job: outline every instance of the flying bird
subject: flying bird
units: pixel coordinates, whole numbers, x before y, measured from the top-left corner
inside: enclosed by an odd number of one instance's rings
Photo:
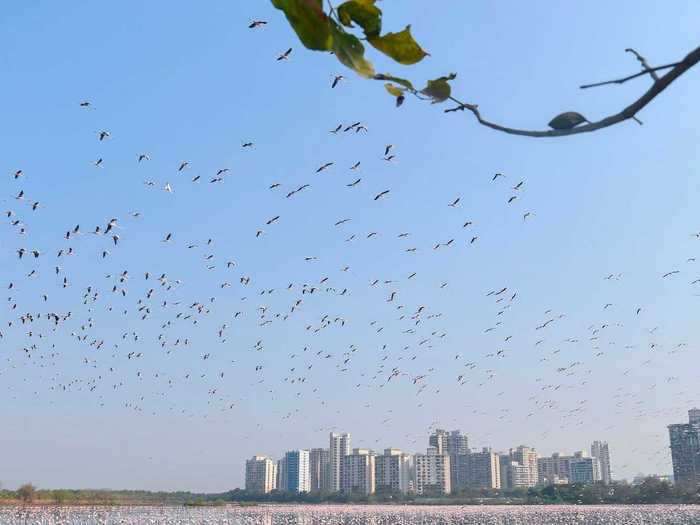
[[[281,54],[277,57],[277,61],[279,61],[288,60],[290,55],[292,52],[292,48],[290,48]]]
[[[384,190],[375,196],[373,200],[377,201],[378,200],[389,193],[390,193],[390,190]]]
[[[336,75],[333,80],[331,87],[334,88],[342,81],[346,79],[345,78],[343,75]]]
[[[334,162],[327,162],[319,167],[316,171],[316,173],[319,173],[325,170],[334,164]]]

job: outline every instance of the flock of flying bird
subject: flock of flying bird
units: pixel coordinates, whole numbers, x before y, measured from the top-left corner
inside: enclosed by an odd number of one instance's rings
[[[54,239],[61,247],[50,252],[45,234],[35,235],[32,225],[35,215],[45,213],[45,203],[23,189],[25,179],[41,176],[19,167],[8,172],[0,187],[8,197],[0,245],[15,252],[16,278],[3,284],[7,294],[0,334],[0,377],[19,372],[46,374],[35,391],[95,393],[101,406],[115,394],[129,410],[157,414],[160,410],[207,417],[207,411],[167,401],[169,391],[180,388],[206,391],[207,406],[226,412],[251,399],[246,391],[249,387],[272,400],[299,400],[295,408],[285,408],[281,419],[290,419],[302,413],[308,397],[329,408],[321,387],[333,373],[343,375],[355,390],[369,389],[373,396],[399,382],[414,390],[420,409],[424,393],[441,394],[438,382],[450,376],[457,386],[472,385],[476,388],[496,384],[500,361],[517,354],[518,334],[509,332],[507,319],[518,309],[525,316],[518,291],[506,285],[483,290],[484,308],[493,310],[492,324],[478,328],[481,337],[491,337],[492,351],[465,350],[449,357],[449,367],[444,369],[445,352],[460,346],[443,327],[447,313],[434,305],[402,300],[404,287],[424,278],[417,269],[399,277],[393,275],[360,277],[348,264],[334,270],[313,254],[304,256],[303,263],[316,264],[315,278],[259,282],[254,267],[245,268],[210,235],[195,241],[182,240],[176,231],[164,231],[154,250],[160,262],[157,268],[144,267],[135,256],[130,269],[111,267],[108,261],[132,240],[123,232],[150,218],[150,213],[129,210],[86,228],[80,221],[64,225]],[[537,411],[555,411],[566,424],[588,410],[585,399],[575,408],[557,403],[558,390],[586,386],[596,359],[604,356],[622,322],[613,320],[591,323],[585,331],[560,339],[547,337],[551,330],[567,318],[563,312],[547,308],[532,325],[534,357],[545,365],[558,359],[566,345],[584,345],[588,348],[554,367],[554,377],[537,378],[539,389],[529,399],[529,418]],[[460,246],[471,251],[480,249],[475,217],[459,216],[459,231],[427,245],[414,244],[409,230],[393,233],[404,254],[425,257]],[[170,177],[143,180],[144,191],[185,192],[185,184],[223,184],[232,172],[225,166],[205,177],[187,174],[193,165],[187,160],[173,160]],[[536,218],[534,211],[517,209],[527,183],[508,174],[485,174],[504,206],[524,224]],[[362,160],[341,168],[335,161],[321,161],[310,177],[347,170],[349,178],[341,184],[342,191],[356,192],[367,184]],[[168,244],[201,261],[201,273],[183,278],[168,271],[170,252],[157,252]],[[352,231],[353,217],[334,217],[318,227],[341,232],[343,243],[349,244],[386,235],[379,231]],[[313,181],[291,186],[282,180],[265,186],[264,191],[277,192],[280,200],[290,202],[311,191]],[[365,122],[335,124],[327,130],[332,137],[371,135]],[[85,282],[73,259],[107,268],[100,282]],[[248,236],[263,241],[283,219],[281,213],[273,213]],[[363,206],[378,206],[395,196],[388,184],[365,195]],[[377,161],[388,165],[396,162],[399,148],[382,142],[374,147]],[[464,213],[462,197],[455,195],[444,201],[444,209],[455,215]],[[144,151],[132,151],[134,168],[147,165],[152,157]],[[316,335],[334,332],[335,349],[317,344]],[[34,280],[51,275],[54,283],[34,295]],[[94,141],[104,145],[113,140],[110,130],[96,130]],[[659,327],[647,327],[650,351],[663,349],[653,338]],[[644,305],[627,305],[633,319],[644,316]],[[259,150],[253,141],[243,141],[240,148],[255,156]],[[204,285],[205,280],[219,290],[218,295],[203,295]],[[76,112],[96,109],[87,99],[77,104]],[[684,341],[664,350],[674,354],[689,346]],[[109,160],[101,155],[91,163],[101,170]],[[162,359],[179,359],[176,366],[159,368]],[[381,415],[382,424],[392,424],[392,409]],[[670,280],[682,272],[679,267],[660,276]],[[614,272],[600,279],[620,281],[624,275]],[[255,19],[249,28],[262,29],[268,22]],[[347,299],[362,300],[363,306],[345,307]],[[600,306],[603,314],[616,308],[608,301]],[[345,77],[336,74],[330,86],[335,89]],[[373,317],[360,327],[359,320],[370,311]],[[506,419],[514,415],[506,408],[497,418]],[[276,59],[290,60],[291,47]],[[628,402],[630,396],[621,391],[619,403]],[[450,284],[441,280],[434,286],[444,290]],[[249,345],[242,334],[255,334]],[[297,346],[297,336],[307,339]]]

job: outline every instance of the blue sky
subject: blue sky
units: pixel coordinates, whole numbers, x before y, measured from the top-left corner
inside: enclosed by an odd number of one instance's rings
[[[29,480],[40,486],[224,490],[241,484],[245,458],[260,452],[279,457],[287,449],[326,445],[330,428],[352,432],[355,445],[424,450],[431,425],[463,429],[474,447],[533,445],[543,454],[587,448],[592,439],[608,439],[616,477],[670,470],[665,424],[685,420],[685,410],[698,403],[697,312],[700,269],[688,259],[700,254],[698,196],[697,70],[686,74],[639,115],[645,125],[628,123],[590,135],[538,140],[503,135],[476,125],[468,114],[442,114],[442,108],[410,99],[398,110],[379,83],[359,79],[329,56],[303,50],[281,14],[267,2],[211,2],[10,2],[0,18],[0,115],[0,208],[14,211],[28,229],[22,237],[5,219],[0,227],[0,284],[15,283],[0,317],[0,388],[3,394],[1,446],[0,481],[9,488]],[[454,95],[479,105],[485,117],[513,126],[540,129],[559,112],[576,109],[594,121],[626,105],[648,87],[647,79],[583,92],[577,86],[634,72],[639,64],[623,50],[632,45],[656,65],[679,59],[696,46],[697,3],[551,3],[383,2],[385,30],[401,30],[407,23],[431,57],[408,69],[371,54],[377,69],[421,81],[455,71]],[[85,233],[118,217],[119,246],[89,233],[67,242],[63,233],[78,224]],[[48,311],[73,314],[55,333],[42,321],[22,327],[19,315]],[[505,287],[518,294],[505,313],[487,292]],[[208,306],[196,325],[175,316],[196,301]],[[360,120],[369,132],[330,134],[328,129]],[[39,260],[17,260],[17,248],[42,251]],[[399,304],[409,316],[424,306],[419,326],[400,318]],[[143,322],[137,311],[139,298],[151,305],[152,315]],[[286,322],[276,317],[301,298],[302,305]],[[82,304],[87,286],[101,293],[95,304]],[[324,315],[346,320],[314,332]],[[163,273],[175,284],[169,292],[152,280]],[[230,168],[223,183],[208,183],[221,168]],[[70,245],[77,255],[56,260],[56,252]],[[22,188],[37,210],[13,198]],[[393,144],[394,163],[382,160],[385,145]],[[270,21],[263,29],[248,30],[252,18]],[[274,60],[288,46],[294,49],[289,62]],[[335,90],[329,84],[340,72],[349,78]],[[315,295],[301,294],[303,282],[318,286]],[[86,343],[70,335],[88,325]],[[124,286],[113,278],[126,269],[131,276]],[[312,186],[288,199],[284,195],[305,183]],[[126,298],[110,293],[115,283],[128,292]],[[335,165],[318,175],[315,169],[331,160]],[[112,135],[101,143],[95,133],[103,129]],[[392,193],[376,202],[373,196],[388,188]],[[552,317],[558,318],[544,330],[534,329]],[[137,163],[139,153],[149,153],[151,161]],[[385,383],[394,367],[402,375]],[[100,351],[87,343],[104,339]],[[216,335],[225,323],[225,343]]]

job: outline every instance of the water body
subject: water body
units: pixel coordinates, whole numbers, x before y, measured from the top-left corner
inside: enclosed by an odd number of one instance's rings
[[[664,505],[642,506],[475,506],[463,507],[417,506],[276,505],[274,506],[238,507],[233,506],[197,508],[171,507],[0,507],[0,525],[247,525],[641,525],[652,524],[675,525],[700,525],[700,506],[682,506]]]

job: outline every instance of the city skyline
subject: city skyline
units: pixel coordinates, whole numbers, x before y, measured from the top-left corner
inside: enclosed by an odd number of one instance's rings
[[[423,495],[447,495],[468,487],[475,488],[509,489],[573,483],[590,484],[598,482],[609,484],[613,482],[610,448],[607,441],[595,440],[590,446],[591,455],[585,450],[575,451],[569,456],[554,451],[551,456],[540,456],[535,448],[520,445],[505,452],[497,452],[488,447],[469,449],[468,436],[459,430],[446,431],[438,428],[428,435],[426,453],[413,453],[390,447],[381,451],[359,448],[350,449],[352,434],[330,432],[328,449],[314,448],[289,451],[271,467],[276,462],[269,456],[256,455],[245,463],[245,489],[254,493],[291,492],[353,493],[367,496],[377,492],[412,493]],[[337,459],[335,463],[330,462],[334,455]]]

